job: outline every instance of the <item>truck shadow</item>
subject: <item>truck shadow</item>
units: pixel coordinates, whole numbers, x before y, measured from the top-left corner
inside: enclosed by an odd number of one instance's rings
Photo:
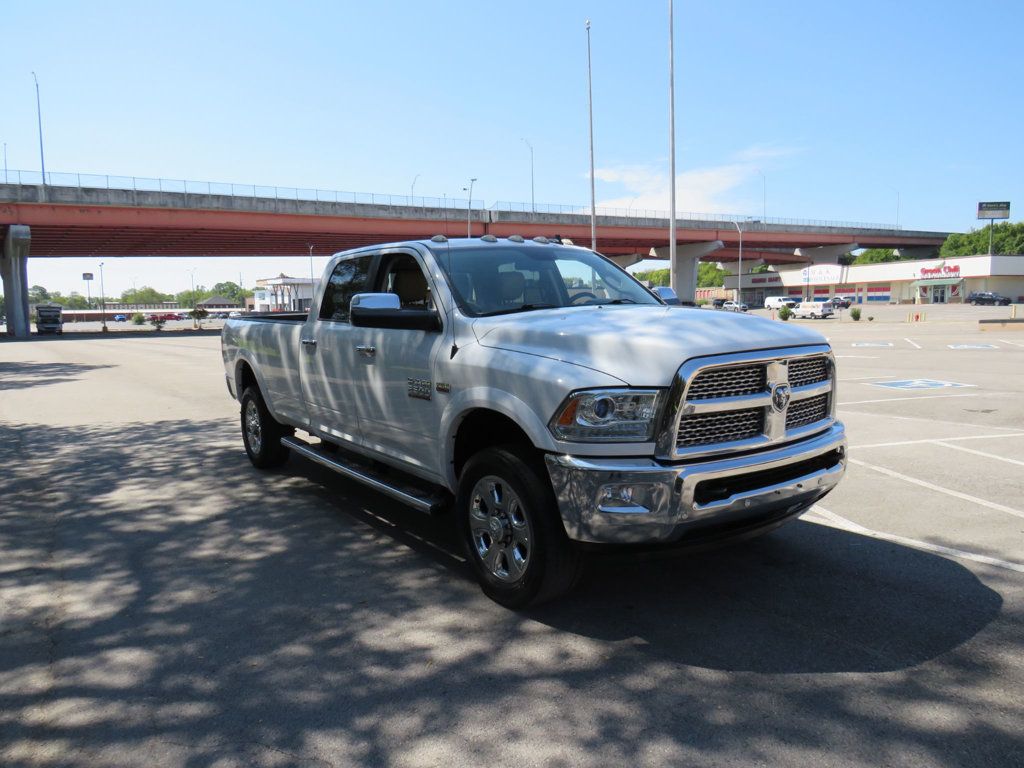
[[[0,362],[0,391],[11,390],[65,383],[73,381],[89,371],[112,367],[108,365],[98,365],[71,363]]]

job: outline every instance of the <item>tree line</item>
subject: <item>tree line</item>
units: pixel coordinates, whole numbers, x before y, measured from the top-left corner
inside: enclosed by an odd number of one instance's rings
[[[197,303],[213,296],[223,296],[239,306],[244,305],[244,299],[253,295],[253,291],[244,288],[233,282],[228,281],[218,283],[208,288],[201,285],[194,290],[186,290],[176,294],[164,293],[148,286],[124,290],[119,297],[106,297],[106,303],[144,304],[157,304],[176,301],[179,307],[194,307]],[[59,304],[67,309],[87,309],[100,307],[104,300],[98,296],[92,296],[91,300],[76,291],[64,296],[60,291],[51,291],[40,285],[34,285],[29,288],[28,300],[30,305],[50,303]],[[3,313],[3,297],[0,295],[0,313]]]

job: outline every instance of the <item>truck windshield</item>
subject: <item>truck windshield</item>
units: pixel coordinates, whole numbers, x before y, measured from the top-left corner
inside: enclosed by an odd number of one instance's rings
[[[456,248],[438,253],[438,261],[447,274],[458,304],[465,314],[477,317],[544,309],[593,305],[624,304],[660,305],[660,301],[627,273],[606,259],[588,250],[562,246],[530,246],[521,247]]]

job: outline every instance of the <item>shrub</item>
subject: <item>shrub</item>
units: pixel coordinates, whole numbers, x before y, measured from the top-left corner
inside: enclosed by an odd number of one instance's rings
[[[132,315],[131,322],[135,325],[141,325],[145,324],[146,320],[145,316],[141,313],[138,312]]]
[[[787,321],[793,316],[793,312],[788,306],[784,305],[779,308],[778,315],[779,319],[783,321]]]
[[[861,317],[861,309],[858,307],[854,307],[850,309],[850,318],[854,321],[859,321]]]
[[[160,331],[165,323],[165,320],[154,316],[149,321],[156,331]]]
[[[868,316],[867,319],[869,322],[874,320],[874,317],[872,316]]]
[[[193,320],[193,324],[194,328],[202,328],[202,320],[208,317],[209,313],[205,308],[199,307],[194,307],[188,314]]]

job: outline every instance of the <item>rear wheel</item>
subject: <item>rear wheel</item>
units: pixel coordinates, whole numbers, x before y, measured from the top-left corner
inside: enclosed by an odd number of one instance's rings
[[[580,571],[580,556],[567,537],[557,510],[557,504],[543,465],[519,447],[505,446],[482,450],[468,461],[461,475],[456,500],[457,524],[470,561],[484,593],[500,604],[515,609],[538,604],[566,593],[575,585]]]
[[[244,390],[241,400],[241,426],[245,450],[252,464],[259,468],[268,468],[281,465],[288,459],[289,449],[280,442],[282,437],[292,434],[294,430],[277,422],[270,413],[258,389],[253,385]]]

